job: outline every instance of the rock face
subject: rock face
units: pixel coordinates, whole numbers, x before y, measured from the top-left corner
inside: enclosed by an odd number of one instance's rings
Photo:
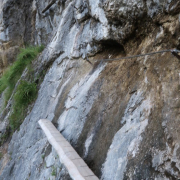
[[[30,7],[31,7],[32,1],[25,1],[23,2],[19,0],[18,1],[10,0],[2,0],[0,3],[0,33],[0,66],[2,71],[4,69],[3,68],[8,66],[8,65],[14,61],[19,49],[19,46],[22,46],[23,44],[31,41],[32,29],[33,27],[31,21],[32,23],[32,16],[33,12]]]
[[[145,179],[169,180],[180,179],[180,141],[179,137],[180,103],[179,95],[180,89],[180,61],[169,53],[164,53],[152,56],[148,56],[125,60],[108,62],[100,59],[117,58],[124,56],[180,47],[180,17],[179,13],[180,7],[180,2],[171,0],[128,0],[75,0],[57,0],[45,13],[41,12],[52,1],[28,0],[24,2],[12,0],[2,0],[0,4],[0,37],[1,47],[10,42],[14,44],[6,49],[9,50],[24,43],[45,44],[46,48],[38,60],[37,71],[46,66],[50,67],[39,90],[38,97],[31,112],[27,116],[19,130],[14,133],[9,145],[5,163],[4,158],[0,161],[0,179],[4,180],[65,179],[70,179],[67,172],[60,163],[56,153],[48,143],[37,123],[39,119],[46,118],[56,124],[58,129],[84,159],[97,176],[102,180]],[[89,64],[85,59],[90,59],[93,65]],[[3,119],[8,119],[8,115]]]

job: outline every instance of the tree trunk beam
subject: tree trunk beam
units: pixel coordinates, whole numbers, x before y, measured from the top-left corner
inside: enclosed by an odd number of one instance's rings
[[[46,7],[42,12],[43,13],[45,13],[54,3],[55,5],[56,0],[52,0]]]

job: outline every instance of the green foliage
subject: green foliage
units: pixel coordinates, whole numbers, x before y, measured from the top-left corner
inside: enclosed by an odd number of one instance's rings
[[[14,96],[15,104],[15,106],[22,107],[26,106],[30,103],[36,98],[37,92],[37,88],[35,83],[31,83],[26,81],[21,81],[21,83],[20,83]]]
[[[53,165],[51,175],[54,176],[56,176],[57,172],[57,171],[56,169]]]
[[[44,154],[42,155],[41,156],[44,162],[45,154]]]
[[[0,160],[1,160],[3,156],[1,151],[0,153]]]
[[[38,76],[34,76],[35,72],[34,71],[32,62],[37,56],[44,48],[44,46],[35,46],[37,47],[32,47],[22,48],[15,62],[8,68],[6,70],[0,79],[0,93],[4,92],[4,107],[6,106],[9,100],[16,85],[16,83],[18,85],[14,94],[12,98],[13,102],[12,107],[12,112],[9,118],[9,122],[10,122],[5,134],[3,134],[0,138],[0,146],[5,142],[7,141],[9,137],[13,134],[13,132],[19,128],[23,120],[27,114],[28,106],[36,99],[38,90],[38,86],[37,86],[42,80],[44,76],[44,73],[40,72]],[[26,82],[25,80],[21,80],[18,84],[17,83],[26,67],[27,67]]]
[[[7,89],[5,93],[5,103],[6,105],[8,101],[17,82],[21,76],[24,70],[32,61],[33,60],[37,57],[38,53],[39,53],[45,48],[42,46],[34,46],[36,47],[31,47],[23,48],[21,49],[19,55],[17,56],[17,60],[8,68],[0,79],[0,93],[1,93],[6,89]]]
[[[31,83],[27,81],[21,81],[18,87],[17,88],[16,92],[14,96],[13,112],[12,113],[9,119],[10,121],[10,126],[13,131],[17,129],[19,127],[23,120],[26,114],[27,109],[28,105],[34,101],[36,99],[37,95],[37,87],[35,83]]]
[[[10,98],[13,91],[13,88],[7,87],[7,88],[4,94],[4,106],[6,106],[8,102],[8,101]]]
[[[6,132],[0,136],[0,146],[4,144],[4,141],[5,143],[8,139],[10,135],[11,137],[11,134],[9,126],[6,128]]]

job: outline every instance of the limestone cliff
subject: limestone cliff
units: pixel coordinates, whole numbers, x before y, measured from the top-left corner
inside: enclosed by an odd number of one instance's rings
[[[40,180],[57,179],[66,180],[70,178],[64,167],[60,163],[56,153],[50,146],[37,123],[39,119],[46,118],[53,122],[64,136],[68,140],[97,176],[103,180],[148,179],[167,180],[180,179],[180,101],[179,97],[180,91],[180,61],[169,53],[165,53],[126,60],[107,62],[100,59],[114,58],[151,52],[166,49],[180,48],[180,0],[174,0],[65,0],[56,0],[54,4],[42,14],[42,12],[51,1],[47,0],[28,0],[24,1],[16,0],[0,0],[0,61],[3,68],[13,61],[18,48],[26,44],[45,44],[46,48],[38,59],[36,66],[37,72],[44,68],[48,69],[39,91],[37,100],[18,131],[14,133],[9,143],[4,145],[4,156],[0,162],[0,180]],[[8,123],[9,105],[1,117],[0,126],[2,133]],[[87,57],[93,65],[86,62]],[[56,169],[56,174],[52,173]]]

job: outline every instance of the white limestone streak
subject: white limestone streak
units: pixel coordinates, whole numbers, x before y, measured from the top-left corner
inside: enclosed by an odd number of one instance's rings
[[[91,15],[100,21],[102,24],[107,25],[108,22],[103,9],[99,7],[100,1],[98,0],[89,0],[89,3],[91,11]]]
[[[130,156],[134,157],[138,151],[139,144],[141,143],[142,139],[142,138],[141,134],[145,131],[146,127],[148,124],[148,120],[147,118],[150,113],[151,106],[150,96],[147,100],[143,100],[143,96],[141,92],[137,92],[137,94],[133,94],[125,111],[125,114],[121,122],[121,123],[125,123],[121,129],[115,134],[113,141],[108,152],[106,160],[103,166],[102,173],[103,171],[102,178],[103,180],[118,179],[123,179],[123,175],[125,171],[128,160],[128,156]]]
[[[84,123],[86,119],[86,117],[90,110],[92,106],[98,92],[95,93],[97,94],[88,94],[88,92],[95,81],[98,77],[102,70],[104,69],[105,65],[103,65],[98,68],[97,68],[93,74],[89,75],[88,75],[84,78],[80,80],[80,82],[75,85],[71,90],[68,96],[69,97],[65,103],[65,107],[66,109],[61,115],[58,121],[58,123],[60,127],[60,131],[63,131],[64,135],[75,141],[77,140],[83,128]]]
[[[85,145],[85,158],[88,154],[89,148],[92,142],[94,135],[95,134],[91,134],[86,140]]]

